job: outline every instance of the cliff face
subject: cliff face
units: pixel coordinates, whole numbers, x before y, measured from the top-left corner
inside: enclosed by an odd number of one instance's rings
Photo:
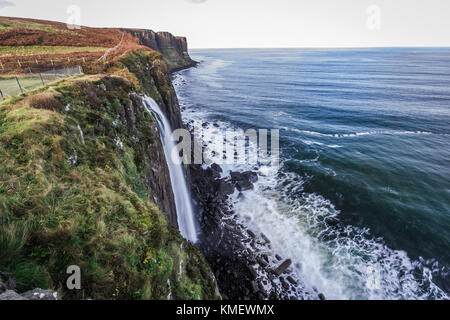
[[[188,51],[187,39],[184,37],[177,37],[168,32],[155,32],[151,30],[137,29],[122,29],[126,32],[139,39],[139,44],[149,47],[158,52],[162,53],[171,71],[173,71],[197,65],[190,57]]]
[[[170,78],[169,69],[162,55],[150,50],[141,49],[132,51],[115,62],[107,65],[106,74],[85,76],[54,83],[0,104],[0,246],[0,269],[18,280],[24,291],[36,288],[62,288],[63,298],[124,299],[218,299],[214,277],[199,250],[184,240],[176,229],[176,214],[170,177],[155,120],[144,109],[140,94],[146,94],[155,99],[168,116],[174,128],[181,127],[180,110]],[[82,289],[78,291],[67,290],[65,283],[67,278],[66,267],[76,265],[82,269]]]

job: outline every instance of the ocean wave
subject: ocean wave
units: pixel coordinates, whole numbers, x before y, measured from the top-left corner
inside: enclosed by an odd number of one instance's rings
[[[328,299],[449,299],[448,295],[433,282],[436,274],[442,275],[444,269],[438,262],[424,259],[412,260],[405,251],[389,249],[382,238],[373,238],[369,229],[341,224],[339,217],[340,213],[329,200],[318,194],[306,193],[303,188],[304,181],[301,176],[293,173],[287,173],[277,167],[262,167],[258,168],[260,178],[253,190],[245,191],[243,197],[235,193],[232,202],[236,213],[235,217],[243,225],[255,233],[262,233],[270,240],[272,249],[267,253],[273,255],[278,254],[293,261],[291,268],[295,275],[310,292],[323,292]],[[337,138],[346,138],[385,134],[402,135],[425,135],[434,133],[418,131],[376,131],[330,134],[284,127],[283,129],[307,135]],[[189,108],[182,114],[187,121],[208,119],[208,112],[199,112]],[[224,177],[231,171],[255,170],[246,166],[222,165]],[[304,138],[304,143],[332,147],[341,147],[337,144],[327,144]],[[231,124],[219,122],[219,129],[232,128]],[[299,283],[298,298],[309,298],[301,295],[305,288]]]
[[[324,133],[313,131],[308,130],[304,130],[293,128],[283,127],[283,129],[289,131],[309,135],[326,137],[337,138],[342,138],[357,137],[375,135],[431,135],[435,134],[440,135],[448,135],[446,134],[435,133],[424,131],[403,131],[385,130],[365,131],[361,132],[345,133],[337,133],[333,134],[329,133]]]
[[[333,148],[342,148],[342,146],[340,145],[333,144],[329,145],[321,142],[315,141],[304,139],[300,140],[305,144],[310,145],[316,145],[324,147]]]
[[[446,293],[433,283],[433,275],[437,270],[424,260],[414,261],[409,258],[406,252],[389,249],[382,239],[371,237],[369,229],[340,225],[338,217],[339,213],[331,202],[319,195],[303,193],[303,180],[294,174],[277,174],[262,176],[254,191],[247,191],[243,200],[235,200],[234,204],[242,223],[255,232],[264,233],[271,241],[274,254],[279,254],[293,260],[293,271],[311,290],[318,289],[331,299],[448,299]]]

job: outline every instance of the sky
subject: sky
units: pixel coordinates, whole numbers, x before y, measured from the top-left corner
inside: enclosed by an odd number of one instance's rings
[[[78,22],[83,25],[94,27],[127,27],[151,29],[157,31],[168,31],[174,34],[188,37],[189,48],[277,48],[300,47],[380,47],[403,46],[450,46],[450,0],[205,0],[129,0],[123,1],[101,0],[0,0],[0,16],[9,16],[33,18],[66,22]]]

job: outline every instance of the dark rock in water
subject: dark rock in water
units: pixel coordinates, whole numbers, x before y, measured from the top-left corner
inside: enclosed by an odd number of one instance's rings
[[[231,172],[230,174],[232,181],[236,182],[239,181],[249,181],[252,183],[254,183],[258,181],[258,177],[257,173],[250,171],[239,173],[241,172]]]
[[[202,122],[202,127],[205,128],[206,128],[210,125],[209,124],[208,122],[204,122],[203,124]]]
[[[325,295],[321,293],[319,294],[318,295],[319,299],[322,300],[326,300],[325,296],[323,296]]]
[[[253,292],[256,293],[259,291],[259,287],[257,282],[256,281],[252,281]]]
[[[278,268],[274,270],[274,274],[276,274],[278,276],[282,275],[290,266],[292,263],[293,262],[289,259],[288,259],[284,261]]]
[[[34,290],[28,291],[22,294],[23,297],[29,300],[58,300],[58,297],[57,292],[51,290],[35,289]]]
[[[286,278],[287,280],[288,281],[292,284],[295,285],[297,285],[297,281],[296,281],[290,276],[289,276]]]
[[[264,268],[266,268],[268,264],[266,264],[268,263],[264,261],[261,257],[257,257],[257,262]]]
[[[214,123],[213,126],[217,128],[219,127],[219,124],[218,123]]]
[[[215,170],[211,167],[210,167],[205,170],[207,175],[214,179],[215,180],[220,179],[221,173],[221,172]]]
[[[283,260],[282,259],[281,256],[280,256],[277,254],[276,253],[275,258],[279,261]]]
[[[261,236],[266,243],[271,243],[269,239],[262,233],[261,232]]]
[[[254,267],[250,266],[252,267],[249,267],[249,270],[254,279],[256,279],[258,276],[258,274]],[[247,294],[248,296],[248,293]]]
[[[239,191],[245,191],[253,189],[253,183],[257,182],[258,178],[258,176],[256,173],[249,171],[241,173],[239,172],[232,172],[230,173],[231,179],[233,183]]]
[[[254,234],[251,230],[247,230],[247,232],[250,236],[251,237],[254,239],[255,238],[256,238],[255,232]]]
[[[211,169],[215,171],[216,172],[222,173],[223,171],[222,169],[218,164],[214,163],[211,165]]]
[[[223,180],[220,181],[219,191],[220,193],[228,196],[234,193],[234,188],[232,184]]]
[[[236,183],[236,187],[240,192],[244,191],[251,190],[255,187],[253,185],[250,181],[239,181],[237,182]]]

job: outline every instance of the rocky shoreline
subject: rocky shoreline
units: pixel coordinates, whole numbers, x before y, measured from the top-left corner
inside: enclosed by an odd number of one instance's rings
[[[231,199],[233,195],[239,198],[245,197],[245,191],[252,190],[259,177],[257,171],[235,172],[229,172],[224,179],[221,167],[215,163],[208,167],[200,165],[190,165],[187,175],[191,184],[191,191],[201,231],[200,240],[198,245],[214,273],[222,296],[225,300],[272,300],[325,299],[324,295],[318,292],[308,292],[290,268],[292,261],[287,257],[283,257],[273,252],[270,240],[263,234],[257,234],[238,221]]]

